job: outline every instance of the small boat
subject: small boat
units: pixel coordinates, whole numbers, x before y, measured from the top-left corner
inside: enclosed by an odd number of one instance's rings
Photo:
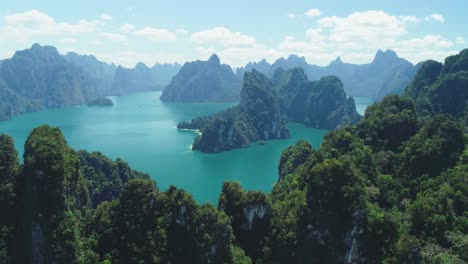
[[[264,140],[260,140],[259,143],[261,145],[265,145],[266,142]]]

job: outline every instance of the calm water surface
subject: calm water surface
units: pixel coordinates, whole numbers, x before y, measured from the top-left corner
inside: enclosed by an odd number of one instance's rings
[[[308,140],[317,149],[326,131],[302,127],[302,124],[288,124],[292,137],[288,140],[270,140],[264,145],[254,144],[249,147],[216,154],[206,154],[189,150],[195,135],[194,132],[177,130],[176,126],[178,122],[198,116],[217,112],[233,105],[212,103],[194,104],[163,103],[159,100],[160,92],[153,92],[111,98],[114,103],[114,107],[70,107],[50,110],[22,115],[8,121],[0,122],[0,134],[8,134],[14,138],[18,151],[22,156],[24,143],[31,129],[43,124],[59,127],[64,134],[69,144],[75,149],[85,149],[89,151],[100,151],[113,159],[119,157],[128,162],[133,169],[149,173],[157,182],[160,189],[167,189],[171,184],[191,192],[198,202],[210,201],[216,203],[224,181],[231,180],[240,181],[245,189],[269,192],[277,179],[277,164],[282,150],[293,144],[299,139]],[[360,112],[365,106],[360,105],[361,101],[356,98],[356,103]]]

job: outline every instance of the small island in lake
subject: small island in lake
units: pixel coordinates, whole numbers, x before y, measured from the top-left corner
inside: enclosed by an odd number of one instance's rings
[[[89,102],[88,105],[89,106],[113,106],[113,103],[111,99],[103,97],[101,97],[96,99],[95,99]]]

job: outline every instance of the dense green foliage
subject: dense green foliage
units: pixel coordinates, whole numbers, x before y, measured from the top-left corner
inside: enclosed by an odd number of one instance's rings
[[[164,89],[160,100],[167,102],[233,102],[238,101],[242,85],[241,79],[235,75],[230,66],[221,63],[217,55],[213,54],[208,61],[195,61],[185,63],[171,81],[169,85]]]
[[[16,209],[15,201],[16,203],[15,183],[20,171],[20,166],[17,153],[14,147],[12,138],[2,134],[0,138],[0,211],[2,216],[0,219],[0,258],[6,263],[11,262],[11,253],[13,249],[13,240],[14,230],[16,223],[15,215]]]
[[[126,162],[118,158],[115,162],[98,152],[90,153],[82,150],[78,152],[80,160],[80,169],[83,176],[87,181],[87,187],[92,206],[95,207],[105,201],[110,201],[119,197],[123,185],[130,180],[135,179],[149,179],[149,175],[136,171],[132,170]]]
[[[303,141],[285,151],[280,159],[280,179],[272,191],[272,208],[278,208],[282,221],[272,221],[280,225],[274,228],[281,237],[272,241],[281,241],[278,246],[272,245],[272,253],[277,248],[290,248],[290,255],[279,255],[281,263],[294,258],[297,262],[334,263],[420,263],[453,263],[467,262],[466,249],[467,218],[466,213],[468,200],[466,146],[461,126],[449,116],[438,116],[418,129],[418,120],[410,117],[417,115],[409,100],[392,96],[368,109],[364,118],[357,127],[349,127],[329,133],[325,138],[319,150],[314,150]],[[399,124],[406,124],[405,129],[398,131]],[[289,211],[298,212],[292,217]],[[290,242],[284,246],[284,240]],[[401,132],[396,137],[394,132]]]
[[[451,115],[463,122],[465,126],[468,126],[468,49],[464,49],[459,54],[447,57],[443,65],[437,62],[431,60],[424,62],[414,79],[405,91],[405,96],[412,98],[415,102],[418,115],[423,121],[440,113],[446,113]]]
[[[344,88],[346,93],[351,96],[367,97],[379,100],[388,95],[393,94],[397,94],[401,95],[408,84],[412,79],[420,65],[414,65],[402,58],[399,58],[395,52],[391,50],[383,51],[379,50],[371,63],[358,65],[350,63],[344,63],[339,57],[326,66],[319,66],[307,63],[304,57],[299,57],[295,55],[291,55],[287,58],[279,58],[272,65],[264,60],[257,63],[249,63],[244,67],[238,68],[237,75],[241,78],[244,73],[255,69],[272,77],[280,67],[287,70],[299,67],[303,68],[310,80],[318,80],[326,76],[337,76],[344,84]]]

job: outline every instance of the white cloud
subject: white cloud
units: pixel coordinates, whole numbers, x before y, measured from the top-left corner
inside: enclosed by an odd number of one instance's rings
[[[100,18],[103,20],[107,21],[112,20],[112,16],[109,15],[105,13],[104,13],[102,14],[101,14]]]
[[[452,55],[458,52],[450,49],[455,45],[450,41],[446,39],[439,35],[427,35],[421,38],[414,38],[406,40],[402,40],[394,49],[400,56],[415,63],[419,62],[424,60],[431,59],[442,61],[448,56]]]
[[[170,41],[176,40],[176,34],[168,30],[163,28],[158,28],[146,27],[137,31],[136,30],[135,35],[155,42]]]
[[[400,18],[403,23],[417,23],[421,22],[421,19],[415,16],[401,16]]]
[[[84,19],[77,21],[58,21],[53,17],[36,10],[8,15],[0,19],[0,40],[3,44],[0,53],[16,49],[20,41],[22,47],[37,42],[64,47],[80,46],[84,50],[88,47],[88,53],[132,67],[139,60],[151,66],[155,62],[181,62],[209,57],[213,53],[217,53],[224,63],[239,67],[250,61],[257,61],[264,58],[271,62],[280,57],[285,57],[293,53],[306,58],[308,62],[324,66],[340,55],[344,61],[354,63],[366,63],[371,62],[377,49],[393,49],[402,57],[414,63],[428,59],[443,60],[446,56],[456,53],[459,45],[466,43],[462,36],[448,39],[439,34],[428,31],[421,38],[417,28],[422,20],[444,22],[444,16],[436,14],[426,17],[392,15],[382,11],[372,10],[352,13],[348,15],[319,17],[316,21],[308,20],[311,26],[301,35],[286,35],[275,45],[262,43],[253,36],[242,32],[237,32],[225,27],[215,27],[193,33],[181,28],[170,30],[162,28],[145,27],[137,28],[131,24],[116,24],[118,31],[108,32],[104,29],[109,20],[115,21],[108,15],[102,14],[94,19]],[[170,47],[175,43],[170,43],[165,46],[161,45],[161,50],[145,49],[146,42],[128,43],[129,34],[153,41],[173,41],[177,39],[185,40],[190,37],[190,42],[179,41],[173,48],[181,50],[170,53],[163,47]],[[320,10],[311,9],[309,15],[317,17],[321,14]],[[291,19],[304,15],[295,13],[285,14]],[[104,51],[109,42],[113,42],[110,51]]]
[[[98,33],[99,37],[112,41],[119,42],[124,42],[126,40],[126,36],[121,34],[115,33],[103,32]]]
[[[433,35],[429,34],[420,38],[412,38],[405,25],[418,23],[422,20],[415,16],[394,16],[382,11],[369,10],[362,12],[355,12],[347,16],[342,17],[332,16],[324,17],[317,21],[317,26],[307,29],[303,40],[292,36],[286,36],[278,47],[278,54],[297,54],[305,57],[309,62],[321,65],[325,65],[338,56],[342,57],[346,61],[354,63],[370,63],[378,49],[393,49],[402,57],[406,58],[414,63],[430,58],[442,60],[448,55],[453,54],[452,49],[455,43],[439,35]],[[459,39],[457,43],[463,41]]]
[[[314,54],[324,53],[326,45],[325,38],[322,34],[322,29],[308,29],[305,34],[306,36],[306,41],[300,41],[296,40],[293,36],[286,36],[283,41],[279,45],[279,49],[285,53],[289,54],[293,53],[310,54],[316,53]]]
[[[427,35],[422,38],[415,38],[407,40],[404,40],[399,43],[399,46],[403,47],[420,49],[423,48],[450,48],[453,46],[453,42],[450,41],[443,38],[442,36],[438,35]]]
[[[187,35],[188,33],[188,31],[182,28],[176,29],[176,34],[181,35]]]
[[[0,38],[13,39],[19,41],[23,41],[40,36],[74,35],[84,33],[91,33],[96,31],[99,21],[81,20],[76,23],[57,22],[54,18],[46,14],[36,10],[32,10],[25,12],[8,15],[3,18],[5,24],[0,29]]]
[[[130,33],[135,28],[134,25],[130,24],[126,23],[128,24],[122,24],[124,25],[120,26],[120,31],[124,33]]]
[[[395,44],[397,38],[406,34],[407,32],[401,19],[390,15],[382,11],[372,11],[358,12],[353,13],[346,17],[340,17],[332,16],[323,18],[318,21],[319,27],[329,30],[329,40],[336,44],[338,48],[355,49],[369,48],[373,49],[377,49]]]
[[[445,17],[444,19],[443,15],[436,13],[433,14],[425,19],[427,20],[432,19],[434,20],[442,23],[445,22]]]
[[[192,42],[199,45],[193,49],[197,55],[194,59],[204,58],[208,58],[211,54],[215,53],[219,55],[223,63],[227,63],[233,67],[244,66],[249,61],[257,61],[262,59],[273,60],[281,56],[278,50],[259,44],[254,37],[238,32],[231,31],[230,29],[223,27],[216,27],[214,28],[194,33],[191,37]]]
[[[313,17],[319,16],[321,15],[321,11],[318,9],[312,9],[308,10],[305,14],[306,16]]]
[[[255,45],[257,40],[253,37],[237,32],[230,31],[228,28],[222,27],[216,27],[211,29],[194,33],[191,37],[191,40],[197,44],[221,45],[226,47],[233,46],[242,46]]]

